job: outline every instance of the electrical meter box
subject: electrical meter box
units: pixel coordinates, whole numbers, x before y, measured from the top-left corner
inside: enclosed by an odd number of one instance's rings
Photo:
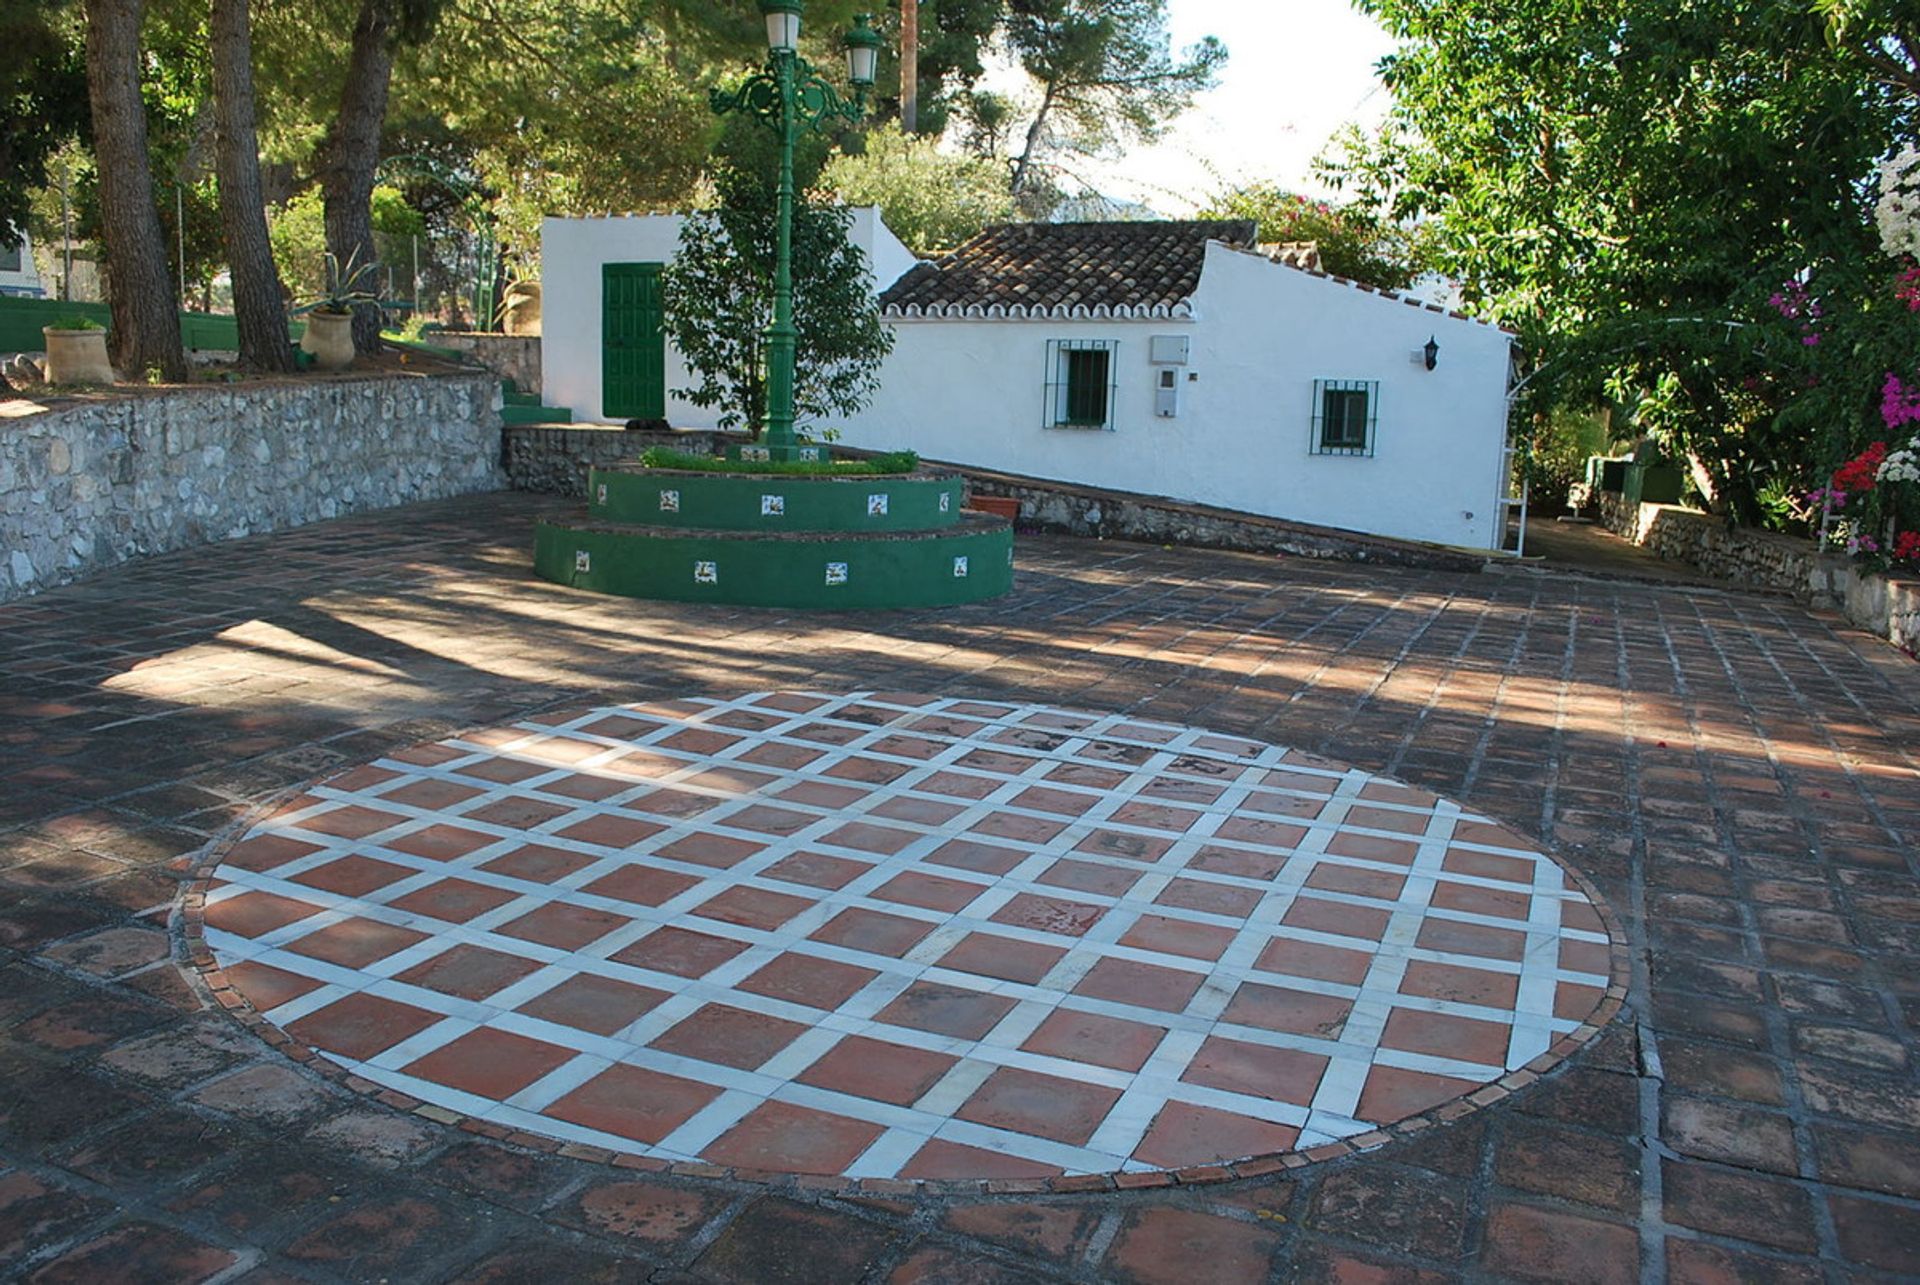
[[[1150,363],[1156,365],[1187,365],[1189,358],[1189,337],[1184,335],[1157,335],[1150,337]]]
[[[1172,369],[1161,369],[1155,372],[1155,413],[1158,418],[1174,418],[1178,416],[1179,386],[1177,372]]]

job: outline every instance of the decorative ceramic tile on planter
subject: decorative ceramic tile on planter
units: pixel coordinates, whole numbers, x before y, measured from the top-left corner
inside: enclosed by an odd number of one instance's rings
[[[953,577],[958,578],[966,578],[969,573],[969,560],[967,556],[956,556],[953,560]]]
[[[825,585],[845,585],[848,580],[848,564],[843,562],[828,562],[825,567]]]
[[[696,583],[707,584],[717,583],[717,562],[704,560],[694,562],[694,579]]]
[[[869,516],[886,516],[889,511],[889,495],[885,493],[869,494],[867,501],[867,511]]]
[[[678,489],[664,489],[659,492],[659,508],[660,512],[676,513],[680,511],[680,495]]]
[[[951,497],[949,493],[945,492],[941,492],[938,497],[938,512],[945,513],[950,511]]]
[[[770,460],[770,449],[764,446],[745,446],[741,448],[740,456],[743,461],[756,462],[765,462]]]
[[[822,458],[818,447],[802,447],[798,448],[797,456],[799,460],[809,462],[817,462]]]
[[[760,511],[762,516],[784,516],[784,495],[762,495],[760,501]]]
[[[604,506],[607,502],[608,494],[608,485],[603,482],[596,485],[596,495],[597,503]]]
[[[1431,794],[1274,745],[1122,715],[906,693],[779,693],[650,703],[554,715],[408,749],[314,787],[244,834],[210,878],[200,922],[218,966],[273,1024],[361,1079],[499,1127],[656,1158],[851,1177],[983,1178],[1178,1168],[1326,1144],[1435,1108],[1549,1054],[1562,1057],[1608,995],[1619,956],[1601,914],[1574,878],[1518,836]]]

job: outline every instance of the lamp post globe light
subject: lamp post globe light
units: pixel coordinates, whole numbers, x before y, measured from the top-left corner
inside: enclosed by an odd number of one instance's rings
[[[764,337],[767,360],[764,445],[771,460],[796,459],[794,388],[797,331],[794,326],[791,251],[794,199],[793,152],[800,132],[830,129],[835,123],[857,124],[864,116],[882,39],[872,28],[870,14],[858,14],[844,41],[853,96],[846,100],[797,53],[805,0],[759,0],[768,35],[768,65],[732,90],[714,89],[709,98],[716,115],[747,114],[773,131],[778,139],[780,166],[777,195],[777,252],[773,317]]]

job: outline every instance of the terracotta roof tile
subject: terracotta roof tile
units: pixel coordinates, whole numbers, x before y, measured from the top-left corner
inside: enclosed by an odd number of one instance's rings
[[[1244,247],[1255,242],[1253,221],[1149,221],[994,225],[939,260],[915,267],[880,296],[883,311],[894,316],[1166,316],[1182,310],[1199,282],[1207,241],[1217,240]]]

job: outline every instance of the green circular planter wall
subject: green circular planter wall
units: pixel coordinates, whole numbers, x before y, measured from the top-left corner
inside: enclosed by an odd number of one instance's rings
[[[589,520],[683,529],[802,533],[809,532],[907,532],[948,527],[959,521],[964,485],[959,475],[923,471],[910,474],[853,476],[789,474],[760,475],[648,468],[635,465],[589,470]]]
[[[901,608],[955,605],[1000,596],[1012,587],[1012,527],[1005,519],[970,513],[939,529],[870,535],[834,532],[696,530],[585,521],[540,523],[536,531],[535,571],[545,579],[610,594],[653,599],[799,608]]]

